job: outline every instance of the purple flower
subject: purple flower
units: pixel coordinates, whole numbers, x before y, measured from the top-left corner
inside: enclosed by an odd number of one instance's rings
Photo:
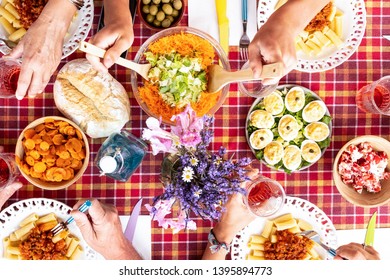
[[[207,116],[199,119],[189,105],[184,112],[171,118],[176,122],[176,126],[171,127],[171,133],[160,128],[161,123],[156,119],[150,117],[147,121],[148,129],[144,129],[143,138],[150,141],[154,154],[163,151],[174,152],[177,156],[177,160],[173,166],[169,176],[164,177],[164,191],[160,196],[156,197],[153,205],[146,205],[154,221],[158,221],[159,225],[165,228],[172,228],[175,233],[183,229],[196,229],[196,223],[189,217],[192,213],[205,219],[218,220],[225,209],[224,205],[233,193],[245,193],[245,189],[240,186],[243,181],[247,180],[245,169],[252,159],[246,158],[234,160],[233,158],[226,159],[227,150],[222,146],[217,153],[212,153],[207,149],[213,138],[213,132],[211,128],[214,118]],[[174,213],[173,208],[174,204],[179,206],[178,213]]]

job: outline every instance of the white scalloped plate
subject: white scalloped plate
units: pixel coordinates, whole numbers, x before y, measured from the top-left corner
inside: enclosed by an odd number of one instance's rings
[[[68,56],[74,52],[78,48],[80,41],[83,41],[87,36],[91,28],[93,20],[94,10],[93,0],[85,0],[85,5],[78,11],[77,16],[73,19],[69,28],[67,34],[64,39],[64,43],[62,55],[62,59]],[[11,51],[8,47],[4,45],[0,45],[0,53],[7,54]],[[0,37],[5,38],[7,37],[6,33],[2,25],[0,25]]]
[[[366,13],[364,0],[335,0],[335,6],[344,13],[343,22],[343,32],[342,39],[344,43],[342,47],[338,50],[335,46],[325,49],[319,56],[311,57],[299,51],[297,54],[298,63],[295,69],[304,72],[320,72],[335,68],[348,59],[356,50],[359,46],[364,35],[366,24]],[[257,14],[258,16],[258,28],[260,28],[267,20],[273,12],[276,4],[278,0],[264,0],[259,1]]]
[[[283,214],[290,213],[292,214],[294,218],[302,219],[312,225],[314,230],[319,233],[322,242],[334,249],[337,248],[337,241],[336,230],[333,224],[326,214],[315,205],[306,200],[295,197],[286,196],[285,205],[279,213],[269,218],[272,219]],[[261,233],[264,227],[266,219],[262,218],[256,218],[255,220],[237,234],[232,243],[231,252],[231,258],[234,260],[246,260],[246,256],[251,252],[247,245],[250,237],[252,235]],[[326,259],[330,258],[322,247],[316,246],[316,250],[320,255],[322,259]]]
[[[20,222],[30,214],[35,213],[39,216],[42,216],[53,212],[60,219],[64,221],[69,217],[69,214],[72,209],[61,202],[55,200],[43,198],[31,198],[33,199],[28,199],[17,202],[11,205],[0,212],[0,240],[1,240],[17,229]],[[97,253],[87,245],[82,236],[81,233],[75,223],[71,223],[68,227],[70,233],[80,239],[80,244],[84,253],[81,258],[82,259],[90,260],[97,259]],[[3,250],[4,250],[2,242],[0,244],[0,259],[3,259]]]

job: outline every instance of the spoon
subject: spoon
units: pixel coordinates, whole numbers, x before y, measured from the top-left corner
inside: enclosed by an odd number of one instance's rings
[[[147,75],[151,67],[151,64],[138,64],[132,61],[119,57],[115,63],[124,67],[132,70],[136,72],[142,76],[145,80],[149,80],[148,76]],[[94,55],[98,57],[103,58],[106,51],[105,50],[84,41],[82,41],[79,46],[79,49],[84,52],[90,54]]]
[[[214,93],[220,90],[226,85],[233,82],[247,81],[256,80],[262,80],[268,78],[276,78],[282,76],[284,70],[283,63],[279,62],[276,63],[263,65],[262,74],[261,72],[260,78],[253,78],[253,72],[251,68],[241,70],[233,72],[227,71],[219,65],[215,64],[209,66],[208,68],[209,72],[208,87],[207,91],[210,93]]]
[[[12,49],[18,44],[10,40],[6,39],[0,38],[0,42],[1,40],[8,48]]]

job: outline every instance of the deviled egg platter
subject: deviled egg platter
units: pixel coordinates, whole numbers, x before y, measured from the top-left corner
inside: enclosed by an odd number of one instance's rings
[[[282,85],[266,97],[256,99],[252,105],[248,113],[246,123],[246,134],[248,143],[256,158],[270,167],[288,173],[304,169],[318,161],[321,157],[330,143],[331,137],[331,117],[325,103],[313,92],[306,88],[295,85]]]

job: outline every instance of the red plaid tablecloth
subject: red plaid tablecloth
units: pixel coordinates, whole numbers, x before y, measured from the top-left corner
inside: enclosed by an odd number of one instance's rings
[[[332,143],[318,163],[305,170],[289,175],[271,170],[256,161],[254,165],[260,169],[264,175],[277,180],[285,187],[287,195],[300,197],[314,203],[326,213],[337,229],[346,229],[363,228],[368,222],[371,212],[378,211],[378,227],[390,227],[390,205],[368,209],[354,206],[342,198],[332,180],[332,169],[333,161],[338,151],[348,140],[361,135],[378,135],[388,139],[390,134],[390,117],[366,114],[358,110],[355,103],[355,94],[359,88],[390,73],[390,42],[382,38],[382,34],[390,34],[390,1],[371,0],[366,2],[367,18],[366,33],[359,48],[346,62],[334,69],[325,72],[309,74],[293,71],[281,80],[280,84],[291,83],[302,85],[317,93],[326,103],[333,118]],[[120,183],[106,177],[100,177],[94,162],[97,152],[104,139],[90,139],[91,161],[83,177],[75,184],[65,190],[53,191],[42,190],[33,186],[23,179],[24,187],[9,200],[6,206],[16,201],[34,197],[45,197],[55,199],[72,206],[81,198],[96,197],[105,202],[115,204],[121,215],[129,215],[139,197],[144,197],[144,202],[152,203],[152,198],[163,191],[159,180],[160,166],[163,156],[159,155],[155,157],[149,153],[139,168],[127,183]],[[25,99],[21,102],[14,99],[0,99],[0,145],[5,145],[5,151],[13,152],[18,135],[26,125],[35,119],[44,116],[61,115],[55,106],[52,94],[54,77],[47,87],[44,95],[34,99]],[[222,145],[238,156],[253,156],[245,139],[245,121],[247,113],[254,99],[240,94],[236,84],[231,84],[228,98],[215,115],[215,135],[212,147],[215,151]],[[211,222],[198,219],[198,231],[172,234],[170,230],[164,230],[158,227],[156,223],[152,222],[152,259],[199,259],[205,247]],[[121,82],[130,94],[131,112],[131,119],[127,126],[135,136],[140,136],[147,116],[138,105],[131,92],[130,71],[120,66],[113,66],[110,72]],[[133,59],[140,46],[152,33],[142,25],[136,15],[134,28],[135,38],[134,43],[128,54],[128,59]],[[238,69],[242,63],[239,59],[237,47],[231,47],[229,55],[232,70]],[[95,16],[89,36],[95,35],[103,1],[95,1]],[[67,62],[85,55],[81,53],[77,52],[62,61],[59,68]],[[186,14],[181,24],[186,25],[188,21]],[[142,209],[142,214],[147,214],[146,209]]]

